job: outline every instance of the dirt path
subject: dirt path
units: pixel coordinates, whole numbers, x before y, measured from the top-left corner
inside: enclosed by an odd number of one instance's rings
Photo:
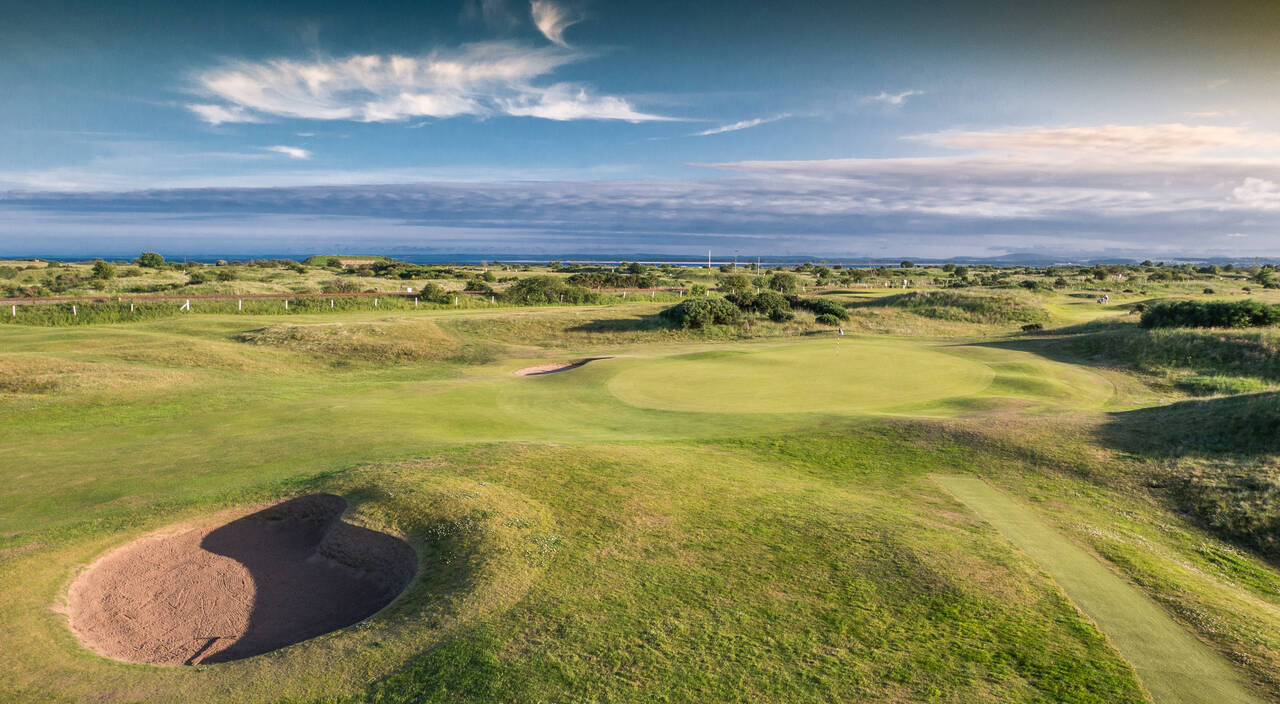
[[[1100,627],[1123,657],[1131,664],[1157,704],[1243,704],[1263,701],[1251,694],[1228,662],[1172,620],[1160,607],[1086,551],[1049,526],[1031,510],[974,476],[933,476],[933,480],[998,530],[1007,540],[1030,557],[1058,583],[1072,601]]]

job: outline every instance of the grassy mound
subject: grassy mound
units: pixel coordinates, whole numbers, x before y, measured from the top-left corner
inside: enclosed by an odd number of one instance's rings
[[[976,323],[997,324],[1025,324],[1049,321],[1050,314],[1032,295],[1015,293],[986,295],[946,291],[925,292],[915,292],[878,299],[874,304],[898,307],[921,316],[941,320]]]
[[[1122,449],[1156,459],[1158,481],[1167,485],[1184,509],[1190,511],[1212,529],[1237,542],[1272,556],[1280,555],[1280,393],[1276,392],[1190,402],[1118,414],[1104,430],[1105,438]]]
[[[1280,383],[1280,333],[1273,331],[1232,332],[1179,329],[1140,329],[1135,326],[1125,326],[1074,338],[1070,344],[1075,353],[1128,365],[1142,372],[1157,373],[1171,370],[1193,372],[1195,376],[1186,380],[1188,391],[1218,393],[1259,390],[1257,382],[1251,383],[1232,378],[1242,377]]]
[[[387,320],[370,322],[295,324],[281,323],[242,333],[236,338],[242,342],[255,345],[280,347],[328,358],[389,363],[428,360],[441,360],[455,357],[462,351],[459,342],[430,321]]]

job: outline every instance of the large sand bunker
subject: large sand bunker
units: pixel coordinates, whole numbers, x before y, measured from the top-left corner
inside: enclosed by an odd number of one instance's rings
[[[416,571],[416,553],[406,542],[391,536],[340,521],[347,502],[336,495],[316,494],[289,500],[224,524],[140,539],[99,559],[74,582],[68,596],[70,624],[83,643],[102,655],[127,662],[174,665],[224,662],[267,652],[356,623],[388,605],[406,586]]]

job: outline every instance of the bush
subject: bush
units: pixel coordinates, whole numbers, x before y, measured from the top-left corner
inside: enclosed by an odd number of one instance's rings
[[[165,260],[159,253],[153,252],[144,252],[132,262],[139,266],[151,268],[160,268],[165,264]]]
[[[701,284],[692,284],[689,289],[690,296],[698,297],[699,296],[706,296],[708,291],[706,286]]]
[[[467,292],[486,293],[493,293],[492,287],[480,280],[470,280],[465,285],[463,290]]]
[[[723,274],[717,277],[718,289],[731,293],[747,292],[752,288],[751,281],[747,275],[738,273],[732,274]]]
[[[850,316],[846,308],[842,305],[836,302],[820,298],[802,298],[798,296],[792,296],[789,300],[792,305],[810,310],[820,317],[825,315],[833,317],[838,321],[848,320]]]
[[[1155,303],[1144,310],[1141,319],[1142,325],[1147,328],[1170,327],[1261,327],[1280,323],[1280,306],[1267,305],[1256,301],[1188,301]]]
[[[571,285],[560,279],[552,276],[535,276],[521,279],[502,294],[502,300],[517,304],[532,305],[558,303],[562,302],[575,304],[596,302],[599,297],[584,287]]]
[[[357,293],[361,290],[359,284],[353,281],[338,279],[333,279],[323,283],[321,290],[324,293]]]
[[[767,283],[769,289],[785,293],[794,291],[798,288],[799,282],[798,277],[793,274],[785,272],[777,272],[769,276]]]
[[[116,270],[114,265],[108,262],[101,260],[96,260],[93,265],[92,272],[93,278],[102,281],[113,279],[116,275]]]
[[[685,328],[700,328],[715,324],[736,324],[742,321],[742,311],[729,300],[700,297],[698,298],[689,298],[661,313],[661,317],[670,323]]]
[[[818,314],[816,318],[817,323],[832,326],[838,326],[841,322],[841,318],[829,313]]]

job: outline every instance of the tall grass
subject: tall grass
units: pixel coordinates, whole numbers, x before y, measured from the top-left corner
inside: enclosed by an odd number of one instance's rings
[[[924,317],[950,321],[995,324],[1023,324],[1049,321],[1049,312],[1030,295],[1022,294],[983,295],[950,291],[929,291],[889,296],[866,302],[867,306],[889,306],[898,307]]]

